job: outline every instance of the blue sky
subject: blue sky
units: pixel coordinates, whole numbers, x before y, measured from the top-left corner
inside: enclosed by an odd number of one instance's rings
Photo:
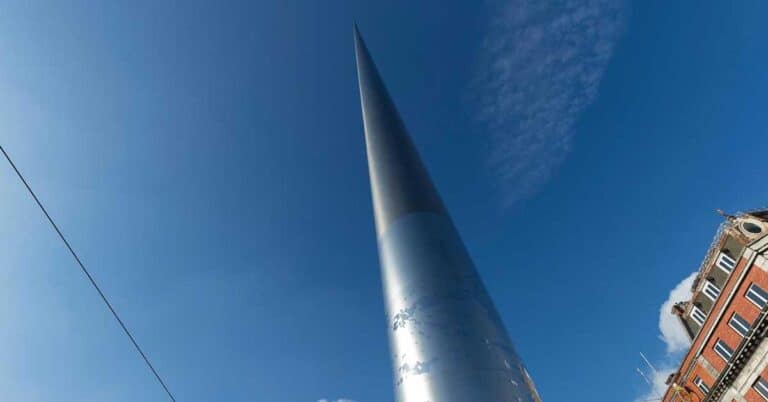
[[[720,220],[713,209],[740,210],[768,205],[762,166],[765,159],[768,92],[766,4],[644,1],[619,5],[596,0],[567,8],[516,2],[355,2],[351,1],[189,2],[5,2],[0,17],[0,137],[181,401],[321,401],[390,402],[393,397],[350,28],[356,20],[500,311],[545,400],[633,401],[648,391],[635,371],[641,350],[662,367],[675,359],[660,337],[659,310],[673,288],[696,269]],[[0,394],[10,401],[165,401],[164,395],[8,168],[1,169],[0,256]]]

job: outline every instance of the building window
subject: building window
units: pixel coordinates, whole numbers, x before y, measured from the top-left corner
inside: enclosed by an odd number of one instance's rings
[[[733,350],[726,344],[722,340],[718,339],[714,347],[715,352],[726,361],[726,362],[730,360],[733,354]]]
[[[716,301],[716,300],[720,293],[720,290],[713,282],[706,280],[703,289],[703,293],[709,297],[713,302]]]
[[[691,318],[697,323],[701,326],[703,325],[705,321],[707,316],[706,315],[703,311],[696,306],[694,305],[691,310],[690,315]]]
[[[758,377],[753,386],[756,392],[760,394],[764,399],[768,400],[768,383],[762,376]]]
[[[716,263],[717,267],[728,274],[732,272],[736,265],[736,261],[727,254],[721,252],[718,257]]]
[[[751,326],[749,322],[738,314],[734,313],[731,318],[728,325],[732,328],[743,337],[751,330]]]
[[[760,308],[763,309],[768,302],[768,292],[767,292],[755,284],[754,283],[750,285],[745,297],[751,301]]]
[[[743,222],[742,226],[746,232],[753,234],[758,234],[762,232],[762,228],[754,223],[750,222]]]
[[[710,392],[709,388],[698,375],[694,380],[693,383],[706,395]]]

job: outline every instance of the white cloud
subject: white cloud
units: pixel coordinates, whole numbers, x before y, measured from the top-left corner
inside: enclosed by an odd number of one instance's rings
[[[561,163],[571,148],[573,126],[581,112],[594,101],[602,75],[613,52],[615,43],[623,31],[628,7],[623,0],[589,0],[552,3],[534,0],[513,0],[500,4],[485,39],[483,54],[483,68],[479,82],[481,102],[480,117],[492,136],[494,149],[489,160],[499,175],[507,204],[534,194]]]
[[[689,338],[681,324],[678,317],[671,314],[672,306],[677,302],[689,300],[691,296],[691,287],[695,278],[697,273],[694,272],[678,284],[670,293],[668,298],[661,306],[660,310],[659,323],[660,337],[665,343],[667,347],[667,353],[671,354],[684,351],[690,346],[690,342]]]
[[[655,400],[659,400],[665,393],[667,386],[665,383],[667,377],[677,369],[677,365],[666,365],[658,367],[655,373],[648,372],[645,374],[650,376],[649,379],[651,382],[651,387],[646,394],[640,396],[635,399],[635,402],[643,402]]]
[[[689,300],[692,294],[691,287],[697,273],[693,272],[674,287],[667,298],[662,304],[659,311],[659,338],[666,344],[666,356],[659,362],[655,363],[657,371],[650,370],[646,372],[651,383],[650,389],[643,395],[636,398],[635,402],[647,401],[657,399],[666,391],[667,386],[665,382],[670,374],[677,370],[682,354],[690,347],[690,341],[677,316],[671,314],[672,306],[677,302]]]

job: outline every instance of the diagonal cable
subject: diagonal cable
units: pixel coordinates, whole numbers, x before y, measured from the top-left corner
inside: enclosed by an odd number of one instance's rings
[[[118,323],[146,364],[172,401],[176,402],[175,398],[160,375],[152,364],[147,356],[137,342],[131,332],[124,323],[103,292],[70,244],[64,235],[45,208],[4,148],[0,145],[0,150],[43,213],[51,225],[65,245],[93,287],[95,289]]]

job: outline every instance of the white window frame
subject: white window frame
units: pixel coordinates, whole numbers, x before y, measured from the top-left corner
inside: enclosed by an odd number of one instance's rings
[[[738,333],[741,337],[745,337],[749,332],[752,329],[751,326],[745,318],[741,316],[734,312],[729,320],[728,325]],[[745,324],[737,320],[736,317],[737,317],[747,323],[745,328],[744,326]]]
[[[697,307],[698,306],[693,305],[692,307],[689,315],[692,319],[695,322],[701,326],[703,326],[704,322],[706,321],[707,315],[704,311]]]
[[[768,400],[768,381],[763,378],[762,376],[758,376],[752,387],[753,387],[758,394],[766,400]]]
[[[766,291],[754,283],[752,283],[748,289],[745,295],[746,298],[759,308],[762,309],[767,303],[768,305],[768,300],[757,292],[753,291],[753,287],[761,290],[764,292]],[[755,298],[763,301],[762,306],[752,298],[750,298],[750,294],[753,294]]]
[[[732,257],[722,252],[718,256],[716,262],[716,266],[724,272],[730,274],[734,269],[736,265],[736,261]]]
[[[723,341],[720,339],[718,339],[713,347],[714,352],[728,363],[733,356],[733,349]],[[726,356],[724,351],[727,351],[730,350],[730,355]]]
[[[717,287],[712,281],[706,280],[705,279],[704,287],[703,285],[702,292],[713,302],[715,302],[719,296],[721,292],[720,288]],[[707,290],[711,290],[715,294],[714,298],[709,292],[708,294]]]
[[[709,388],[699,376],[698,376],[694,379],[693,383],[706,395],[709,394],[710,390]]]

